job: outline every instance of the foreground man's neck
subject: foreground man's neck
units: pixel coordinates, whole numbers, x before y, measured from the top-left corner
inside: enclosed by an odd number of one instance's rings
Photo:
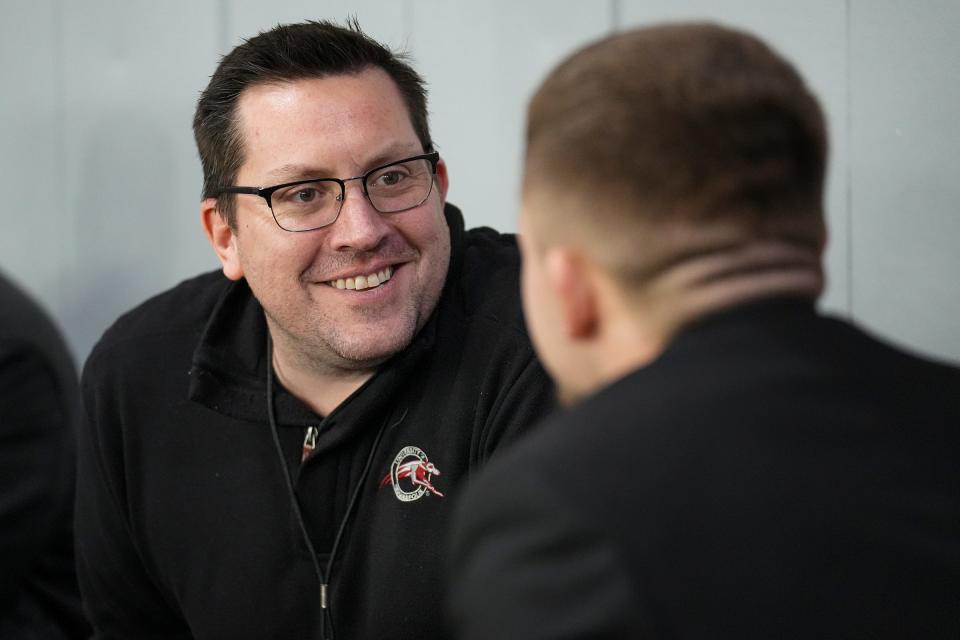
[[[594,388],[603,386],[656,359],[683,328],[699,319],[726,309],[755,300],[787,296],[816,299],[822,291],[824,282],[819,250],[812,247],[771,240],[758,240],[735,245],[712,253],[694,256],[677,263],[645,283],[638,292],[621,295],[621,304],[613,305],[617,311],[607,324],[598,344],[601,357],[595,361],[602,363],[596,373]]]

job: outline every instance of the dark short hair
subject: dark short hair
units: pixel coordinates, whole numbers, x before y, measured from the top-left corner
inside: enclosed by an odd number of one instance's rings
[[[244,160],[244,149],[236,115],[238,101],[244,90],[255,85],[345,74],[356,74],[370,68],[379,68],[386,72],[396,84],[408,110],[413,128],[426,152],[433,150],[428,124],[426,87],[422,77],[411,67],[405,54],[393,52],[364,33],[355,19],[350,19],[344,27],[327,21],[314,21],[278,26],[245,41],[223,57],[198,101],[193,123],[194,134],[204,173],[203,198],[218,197],[218,209],[232,225],[234,221],[233,195],[218,195],[222,187],[232,185]]]
[[[608,233],[629,233],[631,220],[649,223],[732,221],[775,236],[787,229],[817,243],[823,239],[823,184],[827,150],[825,123],[820,107],[796,70],[758,38],[743,32],[707,23],[676,23],[642,28],[607,37],[573,54],[550,73],[533,98],[528,111],[525,189],[544,187],[573,197],[590,196],[590,225],[601,224]]]

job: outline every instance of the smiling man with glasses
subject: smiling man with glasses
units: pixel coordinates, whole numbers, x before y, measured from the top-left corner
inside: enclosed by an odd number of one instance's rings
[[[79,568],[86,605],[101,637],[174,638],[442,638],[440,549],[460,485],[490,454],[551,408],[553,393],[523,330],[518,291],[518,256],[514,239],[487,229],[466,231],[460,211],[446,203],[448,169],[429,138],[423,81],[404,60],[364,35],[359,28],[312,22],[278,27],[251,39],[224,57],[198,104],[193,126],[205,174],[201,221],[223,269],[185,282],[123,316],[97,345],[85,368],[78,511]]]

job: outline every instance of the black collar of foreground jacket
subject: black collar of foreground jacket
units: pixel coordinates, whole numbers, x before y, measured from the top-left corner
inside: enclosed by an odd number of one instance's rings
[[[215,306],[194,352],[190,375],[189,398],[221,414],[242,420],[267,423],[265,397],[267,328],[262,307],[252,294],[245,280],[241,279],[228,285]],[[383,410],[397,402],[396,393],[389,393],[408,376],[414,375],[417,365],[434,344],[437,320],[443,308],[464,304],[460,281],[465,239],[464,220],[458,208],[447,203],[444,214],[450,231],[451,257],[446,280],[437,309],[409,347],[382,365],[374,376],[329,416],[323,431],[336,438],[335,418],[342,413],[352,413],[351,401],[362,393],[364,397],[362,413],[369,416],[382,415]],[[304,426],[318,423],[323,419],[280,386],[276,396],[277,423],[281,425]],[[349,422],[355,422],[356,415]]]

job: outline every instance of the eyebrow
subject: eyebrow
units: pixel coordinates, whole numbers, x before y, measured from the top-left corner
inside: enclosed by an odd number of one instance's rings
[[[293,164],[286,164],[267,172],[266,175],[279,180],[288,181],[293,181],[310,178],[320,178],[331,177],[330,172],[307,165]]]
[[[267,176],[286,182],[314,178],[319,179],[324,178],[342,177],[332,175],[330,170],[312,165],[294,164],[286,164],[266,172]],[[389,145],[364,163],[365,169],[359,173],[361,175],[373,168],[387,163],[414,155],[418,155],[419,143],[400,143]],[[353,176],[341,176],[345,179]]]

